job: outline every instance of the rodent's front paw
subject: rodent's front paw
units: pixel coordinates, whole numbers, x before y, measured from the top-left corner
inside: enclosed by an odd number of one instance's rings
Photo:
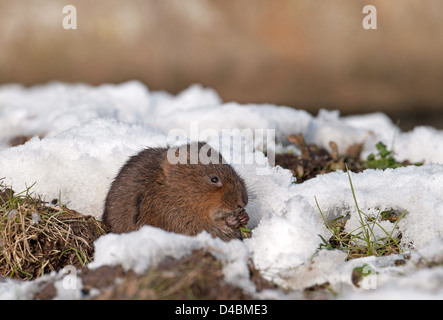
[[[246,226],[249,221],[249,217],[245,210],[244,210],[239,213],[240,214],[229,216],[226,219],[226,223],[229,227],[234,228],[238,228],[242,226]]]
[[[242,226],[246,226],[248,223],[250,218],[249,217],[249,216],[245,210],[244,210],[240,212],[238,216],[239,222],[240,220],[240,225]]]
[[[228,216],[225,221],[226,221],[227,226],[228,226],[232,228],[239,228],[241,225],[239,220],[238,217],[234,216]]]

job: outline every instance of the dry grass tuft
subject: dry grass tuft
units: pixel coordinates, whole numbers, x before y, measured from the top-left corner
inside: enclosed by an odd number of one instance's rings
[[[106,232],[104,225],[90,216],[85,216],[72,210],[62,207],[50,207],[43,201],[33,198],[29,188],[16,196],[13,191],[0,184],[0,275],[29,280],[50,272],[60,270],[68,264],[80,268],[93,259],[93,241]]]

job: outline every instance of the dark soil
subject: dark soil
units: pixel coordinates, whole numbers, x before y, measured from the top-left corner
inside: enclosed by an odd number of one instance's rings
[[[320,174],[323,174],[339,170],[346,171],[346,165],[352,172],[360,172],[365,169],[365,162],[360,159],[360,154],[363,146],[359,144],[352,146],[340,154],[337,145],[333,142],[329,143],[332,151],[330,154],[326,149],[311,144],[311,145],[306,144],[303,136],[299,134],[287,137],[300,151],[303,154],[299,155],[289,153],[281,154],[276,154],[275,159],[275,164],[292,171],[293,176],[297,178],[296,183],[301,183],[315,177]]]

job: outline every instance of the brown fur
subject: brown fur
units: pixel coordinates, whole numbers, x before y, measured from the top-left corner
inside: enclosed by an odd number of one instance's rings
[[[247,193],[244,181],[237,174],[230,165],[221,163],[224,158],[213,149],[209,149],[209,153],[214,161],[204,165],[198,158],[198,164],[190,164],[190,145],[184,147],[187,164],[171,164],[167,158],[168,148],[150,148],[142,151],[128,160],[121,170],[112,184],[106,199],[103,217],[103,222],[109,226],[112,232],[119,233],[134,231],[146,224],[158,227],[168,231],[190,235],[195,235],[205,230],[211,234],[227,241],[234,238],[242,238],[238,227],[246,224],[249,218],[244,209],[248,201]],[[203,148],[209,148],[205,143],[199,142],[197,146],[199,151]]]

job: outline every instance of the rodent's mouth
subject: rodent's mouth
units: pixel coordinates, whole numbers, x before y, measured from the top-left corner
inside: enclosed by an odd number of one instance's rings
[[[247,212],[246,212],[244,208],[240,208],[236,210],[235,210],[233,215],[230,215],[225,219],[226,225],[232,228],[237,229],[241,227],[245,227],[248,224],[249,220],[249,216]]]
[[[233,216],[237,216],[244,211],[245,211],[244,207],[240,207],[235,210],[231,211],[227,211],[222,209],[212,210],[210,214],[213,219],[217,221],[218,220],[223,220],[229,217]]]

